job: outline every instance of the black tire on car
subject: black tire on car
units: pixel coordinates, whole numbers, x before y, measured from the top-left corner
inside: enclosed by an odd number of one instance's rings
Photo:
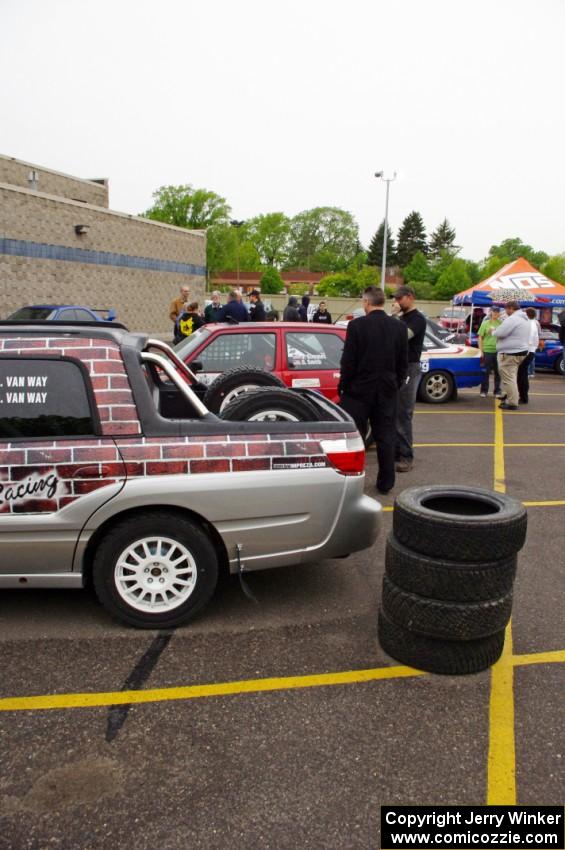
[[[388,536],[385,559],[387,576],[399,587],[408,592],[439,600],[459,602],[475,602],[499,598],[507,594],[512,589],[517,567],[517,556],[513,555],[497,560],[486,560],[480,563],[464,562],[442,558],[433,558],[413,551],[400,543],[392,533]],[[457,540],[453,540],[453,556],[457,557]]]
[[[435,370],[421,374],[422,375],[418,389],[418,398],[420,401],[432,404],[440,404],[449,401],[454,395],[456,391],[455,383],[451,374],[442,370]]]
[[[217,377],[208,388],[203,399],[204,403],[212,413],[219,414],[224,408],[228,404],[240,394],[259,387],[277,387],[284,388],[285,386],[281,379],[272,373],[258,368],[253,368],[241,366],[226,371]]]
[[[393,532],[399,542],[416,552],[436,558],[452,560],[455,551],[460,562],[491,561],[495,554],[498,560],[511,557],[521,549],[525,540],[527,524],[526,510],[520,502],[503,494],[479,488],[469,488],[453,485],[438,485],[410,488],[399,494],[395,501],[393,517]]]
[[[554,369],[557,373],[561,375],[565,375],[565,355],[561,355],[560,357],[557,357],[554,363]]]
[[[488,636],[504,629],[510,619],[512,607],[512,590],[500,598],[471,603],[448,602],[424,597],[401,589],[385,574],[383,583],[382,608],[388,619],[414,633],[421,635],[458,641],[468,641]]]
[[[381,609],[378,618],[378,635],[381,646],[386,653],[403,664],[437,674],[454,675],[464,675],[476,673],[489,668],[500,658],[504,644],[504,630],[488,636],[468,641],[451,641],[419,635],[391,621]]]
[[[297,393],[287,389],[262,388],[246,392],[236,398],[221,411],[221,418],[231,421],[285,421],[314,422],[319,420],[317,410],[308,400]]]
[[[202,527],[188,517],[163,511],[156,510],[141,513],[117,523],[102,539],[95,553],[93,564],[93,584],[100,602],[115,619],[139,628],[158,629],[175,627],[189,620],[207,604],[214,592],[218,577],[218,562],[215,549]]]

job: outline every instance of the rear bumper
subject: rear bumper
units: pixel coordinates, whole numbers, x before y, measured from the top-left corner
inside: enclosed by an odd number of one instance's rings
[[[375,541],[380,533],[382,522],[382,507],[379,502],[362,493],[362,477],[348,480],[345,495],[339,515],[325,539],[319,544],[289,551],[281,551],[267,552],[249,557],[241,556],[242,570],[251,571],[315,562],[330,558],[339,558],[370,547]],[[230,557],[230,572],[235,573],[238,569],[237,560]],[[359,492],[354,492],[359,486]]]

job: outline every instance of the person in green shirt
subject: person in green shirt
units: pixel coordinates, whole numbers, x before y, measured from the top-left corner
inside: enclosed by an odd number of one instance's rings
[[[481,363],[484,367],[484,371],[480,389],[480,393],[481,397],[486,397],[488,393],[489,381],[489,375],[491,371],[494,373],[494,397],[501,397],[500,386],[500,376],[498,368],[496,345],[496,337],[491,334],[491,329],[497,328],[501,324],[499,307],[493,306],[490,311],[490,316],[484,319],[478,331],[478,342],[481,355]]]

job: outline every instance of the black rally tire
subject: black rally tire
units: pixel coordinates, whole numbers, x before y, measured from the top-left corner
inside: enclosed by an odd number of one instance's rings
[[[317,410],[309,401],[293,391],[286,389],[261,388],[244,393],[236,398],[221,411],[221,418],[230,421],[289,421],[314,422],[320,420]]]
[[[242,386],[263,387],[285,387],[283,381],[277,376],[265,370],[241,366],[226,371],[217,377],[208,388],[203,399],[204,403],[212,413],[219,414],[227,396]]]
[[[417,635],[394,623],[380,609],[378,620],[378,636],[381,647],[390,656],[403,664],[432,673],[451,675],[464,675],[476,673],[489,668],[500,658],[504,644],[504,630],[490,636],[470,641],[449,641]]]
[[[218,561],[216,551],[208,536],[199,524],[187,517],[166,511],[155,510],[141,513],[117,523],[102,539],[95,552],[93,564],[93,584],[100,602],[112,617],[135,627],[149,629],[159,629],[175,627],[194,617],[210,600],[215,590],[218,578]],[[162,537],[176,542],[189,553],[194,565],[190,572],[196,575],[194,586],[189,596],[177,607],[156,611],[139,610],[123,598],[118,589],[120,583],[118,562],[123,553],[137,541],[148,540],[154,537]],[[181,554],[171,553],[174,560]],[[182,572],[182,563],[178,572]]]
[[[561,355],[561,356],[556,358],[553,367],[555,372],[561,375],[565,375],[565,355]]]
[[[406,591],[439,600],[459,602],[473,602],[500,598],[512,589],[517,567],[517,555],[512,555],[502,559],[476,563],[434,558],[416,552],[402,545],[391,532],[387,540],[385,560],[386,574],[399,587]]]
[[[511,497],[485,489],[452,485],[435,485],[410,488],[400,493],[395,500],[393,516],[393,532],[399,542],[416,552],[440,559],[457,560],[463,562],[491,562],[494,556],[499,560],[515,555],[522,547],[525,541],[527,525],[527,513],[522,504]]]
[[[396,585],[385,575],[383,581],[382,608],[389,620],[417,634],[457,641],[468,641],[495,634],[506,626],[511,616],[512,604],[512,591],[498,599],[461,603],[440,601],[409,593]]]
[[[429,372],[423,372],[417,392],[417,396],[420,401],[432,404],[438,404],[445,403],[453,397],[455,390],[455,383],[453,377],[447,372],[443,370],[432,370]]]

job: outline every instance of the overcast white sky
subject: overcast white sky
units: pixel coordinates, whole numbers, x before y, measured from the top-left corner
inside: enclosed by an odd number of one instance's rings
[[[463,256],[480,260],[492,244],[512,235],[550,253],[565,252],[563,209],[565,201],[564,0],[284,0],[95,0],[0,0],[0,153],[82,177],[109,177],[111,208],[137,214],[151,205],[151,194],[160,185],[188,183],[214,190],[226,198],[238,220],[279,209],[290,215],[318,205],[335,205],[351,211],[359,222],[362,241],[367,244],[384,215],[385,186],[372,175],[382,168],[399,171],[399,179],[391,186],[389,216],[394,234],[409,211],[419,210],[430,233],[445,216],[456,229]]]

